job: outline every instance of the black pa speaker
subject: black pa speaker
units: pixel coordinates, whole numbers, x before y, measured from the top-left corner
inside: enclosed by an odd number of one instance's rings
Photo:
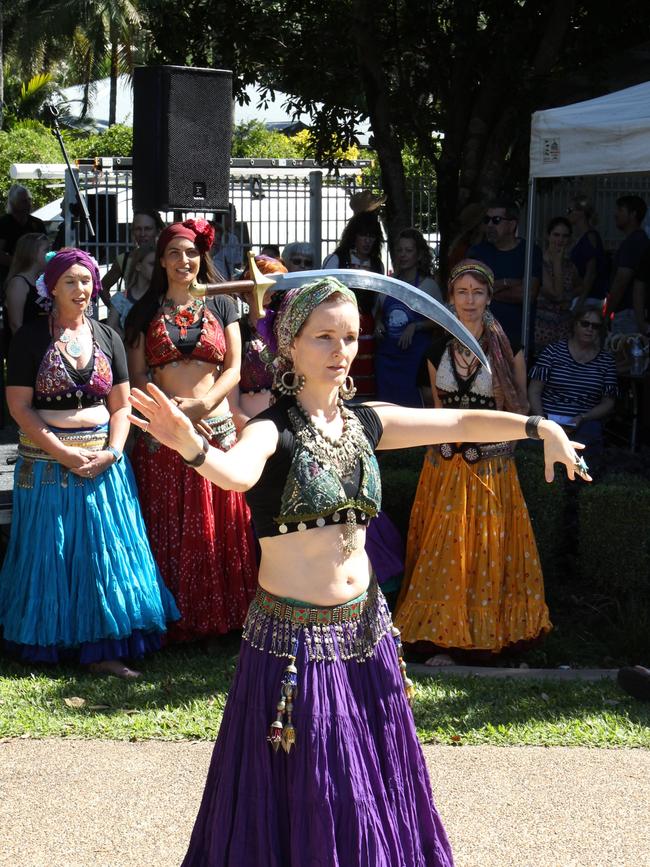
[[[133,139],[133,197],[135,210],[184,211],[211,211],[227,209],[229,200],[229,176],[233,109],[231,71],[175,66],[136,67],[133,78],[134,104]]]

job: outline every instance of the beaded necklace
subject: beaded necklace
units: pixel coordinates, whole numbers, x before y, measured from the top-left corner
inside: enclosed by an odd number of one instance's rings
[[[165,298],[163,305],[164,315],[168,322],[172,322],[178,326],[180,331],[180,339],[185,340],[187,336],[187,329],[197,321],[205,305],[205,300],[200,298],[193,299],[188,303],[175,305],[171,298]]]
[[[296,398],[296,405],[302,425],[296,425],[296,437],[307,451],[324,467],[330,465],[342,480],[351,479],[361,455],[368,449],[367,441],[362,425],[353,412],[344,406],[342,400],[338,400],[338,409],[343,421],[343,431],[336,440],[328,436],[314,424],[309,414],[301,403]],[[349,507],[346,512],[346,520],[343,526],[342,544],[343,550],[348,557],[357,547],[357,523],[355,510]]]

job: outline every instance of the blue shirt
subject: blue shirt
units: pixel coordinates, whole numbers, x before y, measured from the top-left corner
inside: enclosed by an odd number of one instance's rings
[[[517,244],[512,250],[502,251],[488,241],[484,241],[471,247],[467,257],[477,259],[490,267],[494,273],[495,280],[509,279],[514,280],[523,280],[524,276],[526,255],[526,240],[519,238]],[[501,325],[512,343],[520,343],[522,336],[522,302],[495,300],[490,303],[490,309]],[[533,248],[532,267],[532,277],[541,280],[542,270],[542,251],[535,243]],[[528,346],[533,344],[533,325],[535,317],[535,303],[532,302],[530,312]]]

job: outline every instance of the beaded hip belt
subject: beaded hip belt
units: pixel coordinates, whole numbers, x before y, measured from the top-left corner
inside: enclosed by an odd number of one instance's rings
[[[476,444],[478,443],[443,443],[436,447],[443,459],[447,460],[451,460],[455,454],[460,454],[467,464],[474,464],[484,459],[500,456],[511,456],[514,452],[513,444],[509,441],[502,441],[504,442]]]
[[[40,461],[45,462],[46,466],[41,478],[41,485],[50,485],[55,484],[57,479],[61,487],[67,487],[70,474],[66,467],[59,465],[59,472],[56,471],[57,460],[28,437],[23,431],[19,431],[19,439],[18,452],[23,461],[19,468],[16,480],[16,487],[24,489],[32,489],[34,485],[34,461]],[[82,430],[75,430],[51,429],[57,438],[67,446],[100,451],[106,449],[109,439],[108,424],[97,428]],[[73,474],[75,487],[81,487],[89,480]]]
[[[258,587],[254,603],[263,611],[275,619],[303,625],[314,624],[322,624],[345,623],[359,620],[368,600],[368,592],[349,602],[334,606],[318,607],[294,600],[290,600],[275,596]]]
[[[108,443],[108,428],[85,430],[51,430],[66,446],[84,448],[92,450],[104,450]],[[57,462],[55,458],[30,439],[24,432],[20,430],[18,452],[21,457],[29,461],[39,460]]]
[[[318,606],[273,595],[259,588],[249,610],[243,630],[243,639],[257,649],[288,658],[288,664],[281,679],[279,700],[276,707],[276,718],[271,724],[267,739],[276,752],[281,745],[288,754],[296,742],[296,733],[292,718],[294,704],[298,694],[298,670],[296,666],[299,641],[303,637],[309,661],[357,660],[362,663],[372,655],[376,646],[385,635],[390,633],[395,643],[406,694],[410,703],[413,697],[413,684],[406,676],[406,667],[402,658],[400,632],[393,626],[385,599],[373,577],[368,591],[350,602],[334,606]]]

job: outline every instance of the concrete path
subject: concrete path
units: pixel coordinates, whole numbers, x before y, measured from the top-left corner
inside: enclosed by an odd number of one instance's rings
[[[434,746],[425,748],[434,793],[454,847],[457,867],[650,867],[650,751],[547,748],[450,747]],[[0,742],[0,865],[28,867],[177,867],[182,860],[198,805],[211,752],[211,743],[123,742],[19,739]]]

